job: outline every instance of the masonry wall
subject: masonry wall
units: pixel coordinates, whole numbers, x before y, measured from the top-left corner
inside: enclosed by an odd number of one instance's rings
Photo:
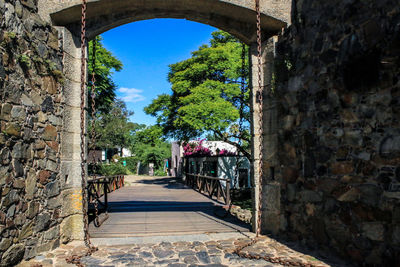
[[[59,44],[57,31],[41,19],[37,14],[36,0],[0,0],[0,94],[1,104],[0,121],[1,125],[0,142],[0,266],[11,266],[23,258],[30,258],[42,251],[49,250],[59,245],[62,199],[60,193],[64,183],[60,178],[60,134],[62,127],[62,113],[60,84],[62,84],[62,57],[58,56]]]
[[[311,247],[330,250],[360,265],[398,266],[400,257],[400,40],[400,7],[398,1],[384,0],[345,1],[339,0],[322,1],[298,0],[293,3],[292,24],[279,38],[276,49],[274,92],[278,105],[278,153],[279,165],[276,173],[281,185],[280,234],[292,240],[300,240]]]

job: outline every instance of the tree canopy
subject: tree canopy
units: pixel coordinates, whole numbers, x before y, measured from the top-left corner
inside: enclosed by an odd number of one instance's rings
[[[95,74],[96,96],[95,101],[96,105],[95,106],[96,111],[101,113],[105,113],[109,112],[112,108],[112,104],[116,99],[116,85],[112,79],[112,75],[114,71],[118,72],[122,70],[123,66],[122,62],[118,59],[108,50],[103,46],[102,41],[103,40],[101,36],[97,36],[94,40],[89,42],[88,49],[88,56],[89,54],[88,62],[89,82],[88,87],[90,96],[91,92],[91,88],[93,67],[93,52],[94,44],[96,44],[95,48],[95,66],[94,64]],[[89,105],[88,105],[91,110],[91,98],[89,97]],[[91,114],[91,111],[88,113]]]
[[[172,93],[159,95],[152,103],[145,108],[145,112],[157,118],[157,125],[161,127],[164,135],[185,141],[207,134],[210,134],[216,138],[227,142],[236,145],[242,153],[249,157],[248,144],[250,140],[249,131],[249,101],[248,78],[248,48],[235,38],[224,31],[215,31],[212,35],[209,45],[203,45],[196,51],[192,52],[192,58],[170,65],[168,80],[171,84]],[[243,129],[239,132],[239,117],[244,117]],[[244,77],[244,94],[241,93],[241,87],[242,77]],[[245,142],[243,146],[234,141],[239,138]],[[244,61],[244,69],[242,65],[242,57]]]
[[[98,113],[96,117],[95,124],[95,135],[96,147],[105,148],[123,148],[130,147],[134,137],[134,133],[144,127],[144,125],[137,124],[129,121],[129,116],[133,116],[133,112],[127,110],[125,103],[118,99],[111,103],[111,108],[110,112],[106,113]],[[88,132],[91,133],[91,124]]]
[[[139,160],[144,163],[154,163],[156,169],[160,169],[162,166],[163,160],[171,157],[171,144],[165,141],[161,127],[156,125],[152,125],[154,126],[143,127],[137,131],[133,137],[133,141],[131,147],[131,149]]]
[[[112,77],[114,71],[121,71],[123,66],[122,62],[118,59],[108,50],[102,45],[102,36],[97,36],[94,40],[90,41],[88,47],[88,53],[89,57],[88,64],[89,79],[88,88],[89,93],[88,106],[90,120],[94,120],[95,126],[94,136],[95,144],[90,144],[92,148],[96,147],[105,148],[118,148],[127,147],[131,144],[132,133],[141,126],[129,121],[129,116],[133,116],[133,112],[129,111],[123,101],[116,99],[116,85],[113,80]],[[92,118],[91,101],[92,77],[93,69],[95,73],[95,90],[96,95],[95,100],[95,117]],[[92,135],[92,123],[89,121],[89,134]],[[95,46],[95,56],[94,53],[94,44]]]
[[[163,137],[163,130],[158,126],[152,126],[146,127],[146,125],[134,123],[129,121],[129,117],[133,115],[133,112],[129,111],[124,102],[116,98],[116,85],[112,78],[113,71],[120,71],[122,68],[122,63],[109,51],[102,45],[102,39],[99,35],[95,41],[89,42],[89,62],[88,66],[89,76],[88,88],[90,97],[92,85],[91,74],[95,70],[95,88],[96,92],[94,117],[92,117],[91,102],[91,97],[88,98],[88,109],[90,122],[88,123],[90,140],[89,147],[91,150],[100,149],[130,148],[134,156],[129,159],[133,162],[138,161],[145,163],[155,163],[156,170],[162,168],[164,159],[169,158],[171,154],[171,146]],[[106,167],[101,167],[97,171],[103,168],[113,171],[123,171],[124,167],[119,163]],[[95,58],[93,52],[95,44],[96,49]],[[94,131],[92,131],[93,126],[92,121],[94,124]]]

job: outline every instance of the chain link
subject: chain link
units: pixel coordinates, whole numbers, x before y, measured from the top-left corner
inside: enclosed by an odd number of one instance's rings
[[[80,116],[81,121],[80,124],[81,127],[80,144],[81,151],[80,155],[81,161],[81,174],[82,206],[84,233],[84,242],[87,249],[86,253],[83,255],[72,255],[66,258],[66,262],[72,264],[79,266],[84,266],[81,262],[81,257],[90,255],[98,249],[91,244],[88,228],[88,214],[87,210],[88,198],[87,190],[86,169],[86,163],[87,163],[85,155],[86,150],[85,147],[86,138],[85,127],[86,123],[85,116],[85,107],[86,85],[86,18],[87,2],[86,0],[82,0],[81,11],[82,11],[81,18],[81,92],[80,97],[81,102],[80,109],[81,109]]]
[[[81,111],[80,115],[81,123],[80,122],[81,130],[81,141],[80,145],[81,151],[80,155],[81,157],[81,175],[82,197],[82,206],[84,230],[84,241],[85,245],[88,249],[85,255],[89,255],[98,249],[91,244],[88,228],[87,206],[88,200],[87,190],[86,171],[86,162],[85,151],[86,153],[85,144],[86,140],[85,127],[86,123],[85,116],[85,107],[86,85],[86,18],[87,2],[86,0],[82,0],[81,33],[81,96]],[[80,264],[80,256],[73,256],[66,260],[79,266]]]
[[[96,80],[95,76],[96,68],[96,62],[97,36],[92,42],[92,68],[91,91],[91,135],[90,146],[93,152],[92,155],[92,161],[93,167],[94,179],[96,178],[95,169],[96,163],[97,165],[96,148],[95,144],[96,138],[95,124],[96,118]],[[98,199],[99,198],[95,197],[94,202],[95,214],[94,225],[98,227],[100,226],[99,220]]]
[[[96,101],[96,80],[95,76],[96,66],[96,51],[97,39],[95,38],[92,42],[92,59],[91,90],[91,116],[92,120],[91,121],[91,142],[90,142],[92,151],[93,150],[95,150],[95,133],[96,135],[95,129],[95,125],[96,107],[95,109]],[[96,159],[95,153],[93,153],[93,163],[94,161],[95,163]]]
[[[234,253],[241,257],[251,259],[259,259],[261,258],[269,262],[273,262],[272,258],[256,256],[253,256],[245,252],[241,252],[246,248],[252,246],[258,242],[260,238],[261,232],[261,218],[262,198],[262,194],[263,160],[263,97],[262,74],[262,50],[261,21],[260,0],[255,0],[255,8],[257,16],[256,20],[257,28],[257,56],[258,74],[257,78],[258,82],[258,88],[257,92],[256,99],[258,103],[259,127],[259,147],[258,184],[258,203],[256,223],[256,236],[248,243],[238,247],[235,249]]]
[[[84,233],[84,237],[85,245],[89,248],[91,245],[88,230],[87,205],[87,196],[86,187],[87,183],[86,178],[86,162],[85,151],[86,153],[85,145],[86,141],[85,126],[86,122],[85,117],[85,110],[86,76],[86,14],[87,4],[86,0],[82,0],[82,6],[81,29],[81,96],[81,111],[80,115],[81,123],[81,141],[80,145],[81,149],[81,164],[82,194],[82,198],[83,206],[82,204],[83,214]]]
[[[240,101],[239,112],[238,134],[238,144],[239,148],[242,144],[243,136],[243,129],[244,109],[244,105],[246,89],[246,79],[245,77],[246,73],[245,68],[246,64],[245,62],[246,50],[246,46],[243,42],[242,44],[241,61],[242,61],[241,70],[241,92],[239,100]],[[239,173],[240,161],[240,152],[238,149],[236,156],[235,182],[235,183],[232,188],[239,188],[240,184],[239,183],[240,171]]]
[[[257,229],[256,234],[257,238],[261,233],[261,220],[262,198],[263,172],[263,97],[262,74],[262,58],[261,23],[260,0],[255,0],[256,5],[257,21],[257,46],[258,80],[258,102],[259,108],[258,112],[259,118],[259,164],[258,168],[259,173],[258,202],[257,225]]]

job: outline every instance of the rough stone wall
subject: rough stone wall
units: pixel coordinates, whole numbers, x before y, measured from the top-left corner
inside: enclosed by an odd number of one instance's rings
[[[400,258],[400,61],[400,7],[398,1],[386,0],[343,1],[339,0],[320,1],[306,0],[296,0],[292,12],[292,24],[280,37],[276,45],[277,59],[275,64],[274,89],[279,105],[278,156],[280,166],[276,172],[281,183],[281,234],[314,247],[333,249],[342,256],[361,265],[397,266]]]
[[[49,250],[59,245],[60,219],[62,201],[60,191],[63,186],[59,176],[60,156],[59,145],[62,122],[62,109],[59,82],[62,82],[61,59],[58,54],[59,46],[58,34],[55,29],[41,19],[37,14],[37,0],[0,0],[0,121],[1,125],[0,142],[0,266],[11,266],[23,258],[31,258],[39,252]]]
[[[256,41],[256,33],[254,7],[254,0],[148,0],[144,1],[132,0],[88,0],[87,27],[86,32],[89,40],[102,33],[117,26],[136,21],[158,18],[175,18],[186,19],[210,25],[226,31],[234,35],[241,40],[249,44]],[[58,26],[67,26],[77,34],[80,27],[72,29],[71,25],[80,24],[81,17],[80,0],[38,0],[40,9],[39,10],[41,16],[50,21],[50,16],[53,23]],[[266,33],[279,32],[286,24],[289,21],[290,13],[291,0],[260,0],[260,5],[262,20],[262,28]]]

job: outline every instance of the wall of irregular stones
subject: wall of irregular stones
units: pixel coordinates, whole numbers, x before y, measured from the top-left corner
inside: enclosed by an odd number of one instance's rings
[[[376,1],[336,0],[324,1],[296,0],[293,7],[292,24],[280,37],[277,46],[277,60],[275,65],[274,88],[279,106],[279,161],[281,165],[278,171],[281,182],[281,234],[291,239],[299,240],[313,247],[334,248],[340,255],[358,263],[394,266],[395,259],[400,259],[400,43],[400,8],[397,1],[385,0]]]
[[[62,185],[59,174],[59,165],[60,157],[59,144],[62,118],[61,93],[58,84],[62,82],[61,68],[62,62],[58,54],[59,46],[58,34],[52,27],[40,19],[37,13],[37,0],[0,0],[0,97],[1,101],[0,114],[1,131],[0,136],[0,266],[10,266],[23,258],[29,258],[35,256],[38,252],[52,249],[59,244],[60,209],[61,205],[60,189]]]

